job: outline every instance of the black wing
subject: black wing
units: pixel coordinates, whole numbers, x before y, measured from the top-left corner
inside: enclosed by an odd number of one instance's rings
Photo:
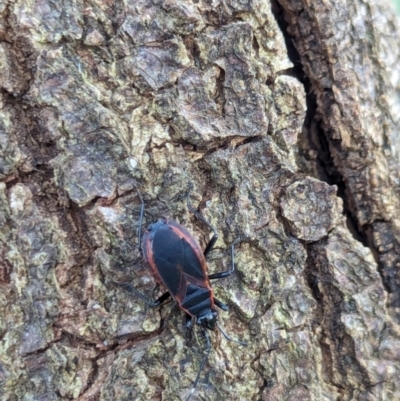
[[[152,268],[170,292],[178,301],[182,301],[185,296],[187,287],[190,283],[202,287],[209,287],[204,256],[197,242],[189,232],[182,226],[172,221],[164,221],[153,224],[149,236],[151,240],[151,247],[152,251],[150,256],[147,249],[143,252],[151,257],[146,258]]]

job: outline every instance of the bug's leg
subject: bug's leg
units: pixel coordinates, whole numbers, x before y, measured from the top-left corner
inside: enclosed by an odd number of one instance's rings
[[[218,321],[216,324],[218,328],[225,338],[229,341],[237,343],[244,346],[247,346],[247,343],[243,342],[239,340],[233,339],[225,332],[219,324]]]
[[[222,272],[212,274],[208,276],[209,280],[224,278],[229,276],[233,273],[235,269],[234,252],[234,246],[242,239],[238,238],[231,244],[230,252],[231,256],[231,266],[230,270],[229,270]]]
[[[188,314],[185,314],[185,338],[188,339],[190,338],[192,333],[194,322],[194,320],[192,316]]]
[[[214,304],[221,309],[228,312],[229,308],[227,305],[215,298],[213,298]]]
[[[142,227],[144,212],[144,208],[145,206],[143,198],[138,188],[135,189],[137,189],[137,193],[141,203],[140,214],[139,218],[138,233],[138,247],[141,252],[141,243],[142,231]]]
[[[206,352],[206,353],[200,365],[200,367],[193,385],[187,398],[186,401],[189,401],[194,392],[199,380],[200,376],[201,373],[209,356],[211,349],[211,344],[209,334],[207,330],[206,330],[202,333],[204,333],[206,340],[207,345]]]
[[[160,288],[159,284],[155,284],[157,285],[153,288],[152,296],[153,300],[156,300],[155,294],[159,291],[159,286]]]
[[[111,282],[111,284],[124,288],[127,292],[132,293],[136,295],[142,299],[148,306],[153,308],[158,306],[163,302],[170,297],[170,293],[168,292],[167,292],[160,296],[157,300],[153,301],[148,300],[145,296],[134,287],[130,284],[125,283]]]
[[[193,187],[193,186],[190,182],[189,186],[189,190],[187,196],[187,206],[190,211],[200,220],[213,232],[213,236],[208,243],[203,253],[206,258],[207,256],[214,246],[216,242],[218,239],[218,234],[216,230],[195,208],[190,205],[190,192]]]
[[[189,330],[193,328],[193,326],[194,320],[192,316],[188,314],[185,314],[185,325],[186,329],[190,329]]]

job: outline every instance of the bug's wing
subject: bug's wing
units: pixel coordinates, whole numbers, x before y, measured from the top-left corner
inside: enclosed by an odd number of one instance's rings
[[[151,236],[151,253],[147,247],[145,247],[145,256],[156,275],[167,288],[171,294],[178,302],[183,300],[186,294],[187,284],[195,284],[204,287],[208,287],[208,280],[205,268],[205,260],[200,248],[196,241],[185,228],[174,222],[170,221],[168,223],[158,227]]]
[[[206,264],[205,258],[201,249],[195,238],[182,226],[170,220],[169,224],[172,230],[181,240],[181,264],[184,273],[190,281],[191,283],[205,286],[208,282]]]

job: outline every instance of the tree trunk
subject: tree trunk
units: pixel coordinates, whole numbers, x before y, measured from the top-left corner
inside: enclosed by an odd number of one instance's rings
[[[163,287],[151,294],[156,283],[138,249],[139,188],[146,203],[144,227],[163,215],[184,225],[205,247],[211,231],[186,208],[188,185],[193,184],[192,203],[220,233],[208,262],[209,272],[223,271],[230,263],[228,248],[236,238],[242,239],[235,249],[236,271],[231,277],[212,282],[216,297],[230,306],[230,312],[219,312],[219,321],[230,337],[248,342],[247,348],[225,339],[218,330],[211,334],[212,350],[191,400],[400,400],[400,243],[399,32],[393,9],[373,1],[325,0],[119,0],[1,1],[0,214],[0,400],[185,400],[189,395],[204,354],[204,339],[199,328],[186,340],[182,312],[173,301],[151,310],[143,301],[111,282],[129,282],[149,298],[163,292]]]

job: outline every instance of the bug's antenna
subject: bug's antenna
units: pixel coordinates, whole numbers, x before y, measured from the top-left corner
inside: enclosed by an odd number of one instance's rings
[[[142,227],[144,212],[144,208],[145,206],[143,198],[141,193],[138,187],[135,185],[137,192],[137,194],[140,200],[141,204],[139,221],[138,230],[137,229],[138,235],[138,247],[141,252],[141,243],[142,231]]]
[[[210,339],[208,331],[204,331],[205,337],[206,337],[207,347],[206,354],[203,359],[201,363],[200,367],[193,385],[186,400],[187,401],[189,401],[194,392],[199,380],[200,376],[200,375],[209,356],[211,350],[211,346]]]
[[[226,339],[229,341],[237,343],[244,346],[247,346],[248,344],[244,342],[237,340],[231,338],[222,328],[217,321],[216,324],[218,328]]]

